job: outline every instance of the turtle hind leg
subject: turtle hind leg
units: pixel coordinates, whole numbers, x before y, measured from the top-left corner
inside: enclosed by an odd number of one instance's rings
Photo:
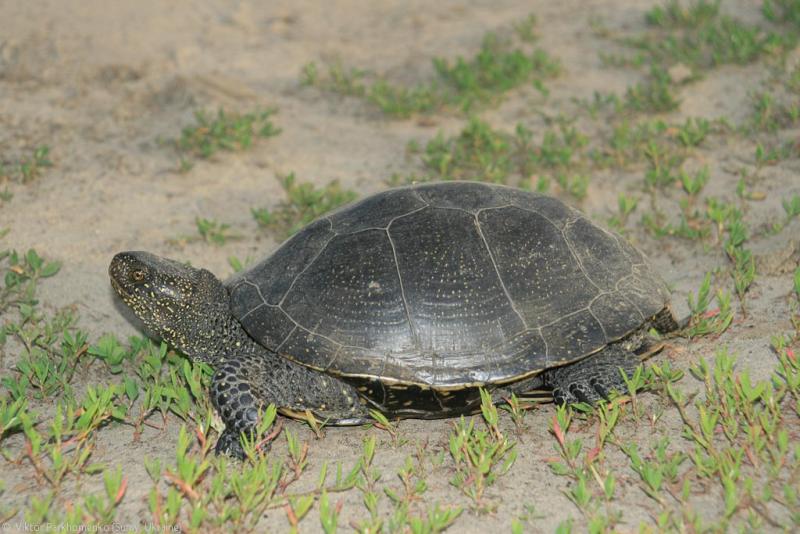
[[[627,387],[620,372],[620,367],[629,378],[641,363],[640,357],[628,351],[617,345],[609,345],[601,351],[575,363],[548,370],[543,373],[543,378],[546,385],[552,389],[554,402],[558,404],[568,404],[580,402],[593,403],[603,399],[608,399],[612,391],[625,392]]]
[[[650,320],[649,327],[654,328],[661,334],[666,334],[677,331],[688,324],[689,318],[680,320],[676,320],[670,307],[665,307]]]

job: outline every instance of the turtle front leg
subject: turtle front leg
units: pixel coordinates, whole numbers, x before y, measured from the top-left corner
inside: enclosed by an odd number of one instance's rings
[[[211,400],[227,427],[216,444],[216,452],[240,458],[244,457],[240,439],[242,434],[252,436],[258,421],[259,411],[271,403],[286,414],[302,416],[308,409],[315,417],[333,424],[361,424],[371,420],[367,408],[363,405],[355,388],[342,380],[297,364],[259,347],[251,353],[224,359],[217,364],[211,385]]]
[[[546,386],[552,388],[554,402],[560,405],[580,402],[593,403],[603,399],[608,399],[612,390],[625,392],[627,387],[620,372],[621,367],[629,378],[641,363],[640,357],[615,345],[609,345],[601,351],[575,363],[548,370],[543,373],[543,379]]]
[[[243,433],[251,436],[258,421],[259,410],[269,403],[260,398],[253,389],[247,368],[251,365],[257,364],[252,358],[227,360],[218,367],[212,378],[211,387],[211,399],[218,413],[225,424],[225,430],[220,436],[216,444],[215,450],[217,454],[225,454],[241,459],[245,456],[240,437]]]

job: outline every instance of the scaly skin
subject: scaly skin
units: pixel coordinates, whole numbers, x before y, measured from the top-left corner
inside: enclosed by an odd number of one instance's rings
[[[196,361],[206,362],[216,370],[211,382],[211,399],[227,427],[217,443],[217,451],[243,457],[239,438],[241,434],[251,435],[258,420],[259,410],[272,403],[285,412],[296,415],[309,411],[316,417],[334,424],[359,424],[372,420],[356,389],[345,381],[295,363],[272,352],[255,342],[230,312],[229,295],[223,285],[212,273],[144,252],[123,252],[115,256],[109,268],[112,285],[123,300],[143,322],[153,337],[161,339]],[[640,362],[632,352],[642,341],[634,335],[576,363],[545,371],[540,375],[503,387],[502,391],[520,393],[543,387],[552,388],[556,403],[592,402],[606,398],[612,389],[625,390],[625,385],[619,372],[620,367],[630,376]]]
[[[266,349],[251,339],[229,311],[228,294],[221,282],[208,271],[194,268],[144,252],[126,252],[115,255],[109,268],[112,285],[124,301],[142,321],[153,337],[160,338],[192,359],[208,363],[216,370],[211,382],[211,399],[227,427],[217,444],[217,450],[239,457],[243,455],[239,440],[240,433],[250,434],[257,422],[259,410],[272,402],[280,409],[303,413],[308,409],[318,418],[342,424],[362,423],[369,420],[368,410],[363,406],[354,387],[343,381],[292,362]]]
[[[591,404],[603,399],[608,399],[612,390],[624,392],[628,389],[620,372],[621,368],[630,378],[641,363],[639,356],[627,351],[618,344],[611,344],[598,353],[572,364],[548,370],[543,373],[544,385],[552,389],[554,402],[558,404],[568,404],[582,402]]]

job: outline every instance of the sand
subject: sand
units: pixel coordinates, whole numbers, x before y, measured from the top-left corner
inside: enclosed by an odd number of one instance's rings
[[[1,248],[34,249],[64,265],[58,276],[41,282],[40,299],[47,310],[73,306],[93,340],[108,331],[123,339],[140,332],[122,312],[107,281],[107,265],[114,253],[123,250],[146,250],[204,266],[223,279],[232,273],[228,256],[257,259],[277,248],[278,237],[258,229],[249,212],[253,207],[274,207],[285,198],[277,177],[294,171],[300,180],[323,185],[334,179],[363,196],[384,189],[391,174],[419,171],[418,163],[404,153],[407,142],[460,131],[465,119],[456,113],[434,114],[425,120],[388,118],[362,100],[327,94],[299,83],[302,65],[341,58],[348,64],[384,73],[397,82],[416,83],[432,77],[431,57],[472,55],[485,32],[510,25],[533,12],[539,17],[539,44],[562,61],[563,73],[550,83],[547,99],[530,87],[512,92],[501,105],[480,114],[496,127],[510,131],[519,120],[538,132],[558,113],[575,113],[575,99],[591,98],[595,91],[622,93],[642,76],[635,70],[604,67],[597,52],[612,46],[589,29],[589,20],[600,17],[615,32],[644,28],[643,12],[654,4],[622,0],[381,2],[237,1],[5,1],[0,2],[0,157],[15,159],[46,143],[54,166],[29,183],[7,182],[14,199],[0,204],[0,228],[11,228]],[[767,379],[776,361],[769,348],[770,335],[790,330],[788,308],[792,272],[798,263],[800,226],[797,221],[778,234],[752,240],[761,271],[748,296],[750,315],[740,316],[720,340],[678,341],[656,358],[684,368],[724,343],[757,378]],[[529,414],[518,444],[519,459],[488,493],[499,504],[494,514],[478,515],[465,509],[452,532],[504,531],[531,506],[542,516],[527,522],[526,532],[550,532],[568,516],[583,524],[580,512],[563,493],[568,481],[553,474],[545,461],[555,455],[547,426],[554,409],[548,405]],[[452,473],[446,451],[450,421],[404,421],[398,425],[409,443],[395,448],[386,434],[373,429],[329,429],[320,441],[301,423],[286,424],[310,445],[310,480],[324,460],[353,464],[365,435],[377,434],[380,444],[375,462],[388,484],[398,486],[394,474],[418,443],[425,443],[432,458],[443,452],[444,464],[430,466],[425,503],[470,504],[449,483]],[[176,153],[164,140],[176,139],[197,108],[241,110],[276,106],[275,122],[283,132],[239,154],[221,153],[181,174]],[[149,429],[143,440],[134,443],[130,426],[114,425],[99,432],[95,459],[108,466],[120,465],[129,482],[118,519],[120,524],[140,525],[148,520],[146,497],[152,485],[141,462],[145,455],[172,461],[180,422],[172,416],[163,432]],[[678,122],[688,115],[742,121],[749,96],[768,76],[765,66],[720,67],[681,92],[682,106],[668,120]],[[634,223],[628,236],[649,256],[672,289],[676,313],[687,314],[686,294],[696,290],[706,272],[726,263],[718,249],[679,239],[655,239]],[[733,199],[738,169],[754,169],[752,141],[734,135],[704,148],[687,165],[708,165],[712,176],[704,194]],[[753,228],[765,227],[782,212],[781,199],[800,193],[797,158],[760,170],[758,189],[767,195],[746,214]],[[617,193],[641,190],[642,170],[596,172],[584,201],[564,198],[601,223],[615,212]],[[623,512],[622,531],[636,531],[640,522],[652,523],[656,507],[638,488],[634,473],[620,472],[617,505]],[[2,498],[22,508],[48,490],[30,479],[26,468],[5,463],[1,471],[9,492]],[[185,237],[196,235],[196,216],[227,222],[244,237],[219,247]],[[679,440],[681,422],[671,412],[654,428],[628,428],[626,438],[648,441],[665,435]],[[342,527],[367,516],[358,491],[343,494]],[[289,529],[282,509],[267,514],[260,525],[275,533]],[[101,488],[100,476],[68,483],[67,495]],[[757,6],[742,1],[725,7],[746,20],[758,20]],[[83,385],[112,378],[96,367],[76,380]],[[6,347],[1,374],[11,373],[18,355]],[[315,511],[301,525],[302,533],[320,530]],[[678,190],[665,196],[663,204],[675,204]],[[684,385],[691,391],[701,385],[688,376]],[[709,509],[722,506],[715,494]],[[514,434],[510,419],[503,427]]]

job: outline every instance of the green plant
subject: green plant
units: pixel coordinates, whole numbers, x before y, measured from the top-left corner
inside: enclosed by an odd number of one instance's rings
[[[501,408],[507,411],[511,416],[518,433],[522,432],[524,425],[524,419],[527,412],[536,406],[535,402],[528,402],[524,400],[520,400],[515,393],[512,392],[511,396],[505,399],[505,403],[501,405]]]
[[[756,271],[755,260],[751,252],[745,248],[745,243],[748,238],[748,230],[744,222],[742,213],[737,209],[727,209],[725,213],[725,218],[721,219],[717,216],[717,223],[721,226],[724,221],[727,238],[723,246],[724,250],[731,262],[732,266],[731,276],[744,314],[746,315],[745,294],[755,279]]]
[[[89,463],[94,447],[93,437],[101,426],[112,420],[124,420],[126,416],[126,408],[120,401],[120,388],[113,385],[106,388],[87,388],[85,398],[78,404],[71,400],[58,404],[48,433],[43,436],[35,427],[34,423],[25,415],[21,415],[22,427],[26,438],[25,455],[34,469],[37,479],[58,488],[69,473],[90,474],[102,471],[102,465]]]
[[[453,180],[477,180],[504,184],[513,170],[512,143],[508,136],[492,129],[487,123],[472,117],[467,125],[456,138],[446,139],[440,134],[427,144],[422,159],[425,168],[438,179]]]
[[[537,37],[535,33],[535,27],[538,21],[538,20],[535,14],[532,13],[523,19],[513,24],[514,31],[521,40],[525,42],[533,42],[537,40]]]
[[[323,492],[320,501],[320,522],[322,527],[326,534],[334,534],[337,530],[338,517],[342,507],[342,502],[337,503],[334,507],[329,504],[329,498],[327,492]]]
[[[649,68],[649,75],[645,80],[629,88],[625,96],[626,108],[634,112],[661,113],[676,109],[681,103],[674,93],[675,88],[698,78],[709,69],[726,64],[749,64],[765,56],[792,49],[797,40],[796,33],[768,31],[758,25],[750,24],[720,13],[718,1],[697,0],[687,5],[677,0],[669,0],[649,10],[645,15],[645,20],[650,27],[648,31],[632,36],[614,38],[618,43],[630,48],[632,52],[620,56],[601,53],[601,59],[611,65]],[[698,125],[701,129],[683,130],[679,137],[684,146],[693,146],[702,141],[704,125]],[[764,9],[777,19],[777,9]]]
[[[273,125],[271,118],[276,112],[273,108],[244,114],[226,112],[222,109],[218,109],[216,116],[202,110],[195,111],[195,124],[184,128],[180,138],[176,140],[176,146],[183,159],[187,155],[205,159],[209,158],[219,151],[224,150],[230,151],[248,149],[255,139],[276,136],[281,130]],[[184,160],[183,168],[191,165]]]
[[[490,102],[506,92],[530,80],[535,76],[551,77],[559,72],[559,64],[542,50],[536,50],[530,55],[519,49],[511,49],[508,41],[493,33],[488,33],[484,38],[479,52],[472,60],[458,58],[453,65],[441,58],[434,59],[434,66],[442,82],[451,93],[450,99],[459,107],[467,111],[476,104]]]
[[[667,181],[674,181],[674,173],[687,158],[687,151],[682,143],[677,143],[682,127],[669,125],[666,121],[658,119],[635,122],[626,119],[614,122],[611,134],[601,147],[595,149],[590,153],[595,164],[616,168],[631,168],[643,162],[650,163],[646,179],[649,186],[666,181],[662,178],[670,177]]]
[[[672,111],[678,108],[680,101],[673,93],[668,73],[660,67],[653,67],[647,80],[628,88],[625,97],[625,105],[631,111],[651,113],[662,113]]]
[[[799,267],[795,270],[793,279],[794,289],[795,294],[799,301],[800,301],[800,266],[797,266]]]
[[[556,181],[563,190],[578,200],[582,200],[587,196],[589,183],[589,179],[588,175],[569,175],[562,173],[556,174]]]
[[[491,503],[485,500],[485,493],[498,477],[508,472],[516,459],[517,455],[514,445],[499,431],[497,409],[492,402],[491,397],[485,390],[481,390],[481,410],[487,430],[477,429],[473,418],[468,423],[462,416],[455,424],[449,439],[449,451],[455,465],[456,473],[450,483],[472,499],[477,510],[486,512],[492,509]]]
[[[0,443],[9,435],[20,431],[23,426],[23,419],[27,413],[27,399],[21,398],[14,400],[4,398],[0,398]],[[33,419],[30,415],[27,420]]]
[[[677,484],[680,465],[687,459],[686,455],[680,452],[668,454],[667,449],[669,442],[668,438],[660,439],[654,448],[653,461],[643,460],[639,454],[637,443],[632,443],[620,446],[629,458],[633,469],[639,474],[643,482],[642,490],[649,496],[659,502],[661,498],[660,494],[665,484]]]
[[[62,512],[60,507],[53,505],[57,494],[53,491],[42,498],[35,496],[31,499],[29,508],[24,513],[25,521],[29,526],[38,528],[44,525],[57,525],[61,528],[69,530],[104,529],[115,523],[119,507],[127,491],[127,480],[118,467],[114,472],[106,471],[103,476],[104,490],[97,494],[90,494],[72,503]]]
[[[347,70],[340,62],[331,63],[327,65],[328,71],[326,76],[321,76],[316,63],[312,62],[303,66],[301,73],[301,85],[313,86],[344,95],[355,96],[364,96],[366,93],[366,89],[361,80],[366,76],[366,71],[355,69],[351,69]]]
[[[378,410],[372,409],[370,411],[370,415],[375,421],[374,426],[389,433],[392,439],[394,446],[397,447],[399,443],[399,435],[397,425],[398,424],[390,422],[386,416]]]
[[[0,251],[0,261],[4,272],[3,276],[4,284],[0,291],[0,313],[5,313],[12,307],[18,309],[25,315],[30,316],[33,307],[37,302],[35,298],[36,282],[40,279],[54,276],[60,269],[61,265],[58,261],[45,262],[34,249],[30,249],[23,255],[14,250],[6,250]]]
[[[255,208],[250,211],[260,227],[277,230],[283,236],[290,235],[325,213],[354,200],[358,196],[354,191],[342,189],[336,181],[332,182],[321,188],[316,188],[312,183],[297,183],[294,172],[278,178],[287,196],[287,200],[281,203],[277,209]]]
[[[414,114],[435,111],[445,106],[447,97],[435,86],[418,86],[410,88],[394,85],[383,79],[378,79],[366,91],[366,97],[368,101],[380,108],[383,113],[400,118],[408,117]]]
[[[32,395],[38,398],[44,398],[55,394],[70,393],[69,384],[76,372],[79,359],[87,350],[87,334],[74,328],[75,316],[68,309],[60,310],[49,316],[39,310],[36,296],[37,284],[40,279],[54,276],[60,269],[60,262],[47,262],[32,249],[23,255],[13,250],[0,251],[0,266],[4,271],[4,283],[0,290],[0,313],[9,318],[0,328],[0,346],[11,336],[21,347],[13,372],[3,377],[1,382],[15,400],[27,395],[29,387],[33,389]]]
[[[15,179],[23,183],[29,182],[40,176],[43,169],[54,166],[49,157],[50,151],[50,147],[46,145],[35,146],[29,156],[17,160],[7,161],[0,160],[0,179]],[[11,195],[6,188],[2,195],[2,200],[7,201],[11,199]]]
[[[711,126],[708,120],[700,118],[687,118],[684,124],[678,130],[678,138],[683,146],[688,147],[695,147],[700,145],[709,134]]]
[[[49,167],[53,165],[49,158],[50,147],[43,145],[35,148],[30,158],[25,159],[20,162],[19,168],[23,183],[29,181],[39,176],[42,168]]]
[[[301,83],[344,95],[364,98],[388,115],[404,118],[418,113],[433,112],[446,108],[456,108],[468,113],[476,107],[494,104],[500,101],[507,92],[529,82],[546,94],[542,79],[554,77],[560,71],[559,62],[541,49],[529,51],[522,47],[515,47],[512,40],[491,31],[485,35],[479,51],[473,58],[458,58],[452,62],[443,58],[433,58],[433,64],[437,79],[411,87],[393,84],[380,75],[376,76],[359,69],[347,69],[337,62],[329,64],[325,75],[321,75],[315,63],[311,63],[302,68]],[[534,41],[535,17],[531,16],[514,26],[516,34],[525,44]]]
[[[646,21],[659,29],[623,41],[628,45],[634,47],[647,57],[650,63],[668,67],[679,63],[691,67],[694,72],[724,64],[747,64],[780,48],[791,48],[793,39],[775,32],[765,31],[759,27],[719,13],[719,2],[696,1],[688,8],[683,8],[680,2],[670,0],[667,4],[654,8],[646,14]]]
[[[581,172],[580,152],[587,143],[588,139],[574,128],[563,125],[557,130],[548,130],[544,132],[541,144],[534,143],[533,132],[522,124],[518,124],[513,135],[493,129],[488,123],[473,116],[459,135],[449,138],[439,134],[426,144],[421,159],[428,176],[423,179],[456,180],[474,180],[500,184],[529,186],[534,181],[539,191],[545,191],[552,177],[564,191],[581,200],[586,194],[589,181],[588,175]]]
[[[766,19],[774,23],[793,25],[795,29],[800,28],[800,2],[797,0],[764,0],[762,3],[762,13]]]
[[[233,528],[254,531],[267,509],[284,508],[292,532],[297,530],[299,524],[308,513],[316,500],[320,499],[321,519],[330,526],[336,524],[339,506],[333,506],[324,511],[327,495],[351,489],[360,471],[360,462],[347,475],[338,466],[333,484],[327,484],[328,466],[324,462],[320,468],[317,484],[309,491],[290,493],[290,489],[306,472],[308,464],[308,444],[301,444],[292,433],[285,433],[287,457],[283,461],[266,452],[265,441],[273,442],[280,432],[281,424],[274,425],[276,410],[272,405],[263,412],[253,439],[243,438],[247,459],[244,465],[236,464],[223,456],[214,456],[206,432],[210,427],[211,413],[190,433],[183,427],[179,437],[174,466],[162,468],[159,462],[148,461],[148,471],[156,484],[150,492],[149,503],[150,511],[155,523],[164,526],[182,523],[197,531]],[[160,488],[158,484],[162,479],[168,484],[166,494]]]
[[[783,199],[782,204],[787,216],[787,221],[788,221],[800,215],[800,195],[795,194],[789,199]]]
[[[664,187],[670,185],[678,179],[677,173],[683,156],[677,155],[658,143],[650,141],[644,150],[644,154],[648,162],[648,168],[645,173],[645,183],[648,188]]]
[[[750,251],[740,247],[730,247],[726,250],[733,265],[732,276],[736,293],[742,305],[744,310],[745,294],[755,279],[756,271],[755,259]]]
[[[680,180],[684,190],[691,198],[696,197],[707,183],[709,178],[709,172],[708,167],[704,167],[693,176],[692,176],[685,172],[681,171],[680,174]]]
[[[434,534],[442,532],[449,528],[462,513],[462,509],[457,507],[448,507],[442,508],[438,502],[429,507],[424,515],[410,517],[406,523],[412,534]]]
[[[683,333],[690,338],[710,334],[719,335],[727,329],[733,318],[733,312],[730,308],[730,295],[719,289],[716,294],[718,308],[712,310],[708,309],[711,303],[711,274],[707,272],[695,297],[691,292],[688,296],[688,306],[692,314],[689,322]]]
[[[572,164],[575,153],[587,144],[588,139],[574,128],[562,125],[559,132],[551,130],[545,131],[541,145],[537,146],[531,143],[532,133],[522,125],[517,125],[515,141],[525,159],[523,165],[523,174],[529,174],[541,169],[566,169]]]
[[[664,28],[674,28],[678,27],[695,28],[707,23],[711,21],[718,16],[720,0],[709,1],[707,0],[698,0],[685,8],[679,0],[669,0],[661,5],[654,7],[645,14],[645,19],[648,24]]]
[[[195,221],[198,233],[203,240],[207,243],[219,246],[224,245],[228,240],[237,239],[241,236],[230,231],[230,224],[222,223],[213,219],[207,219],[196,216]]]
[[[122,364],[131,354],[121,344],[116,337],[111,334],[105,334],[94,344],[89,347],[87,352],[96,358],[105,362],[108,366],[111,373],[116,374],[122,372]]]
[[[619,230],[623,230],[630,216],[636,209],[639,201],[636,198],[620,193],[618,197],[618,215],[614,215],[609,218],[609,224]]]

